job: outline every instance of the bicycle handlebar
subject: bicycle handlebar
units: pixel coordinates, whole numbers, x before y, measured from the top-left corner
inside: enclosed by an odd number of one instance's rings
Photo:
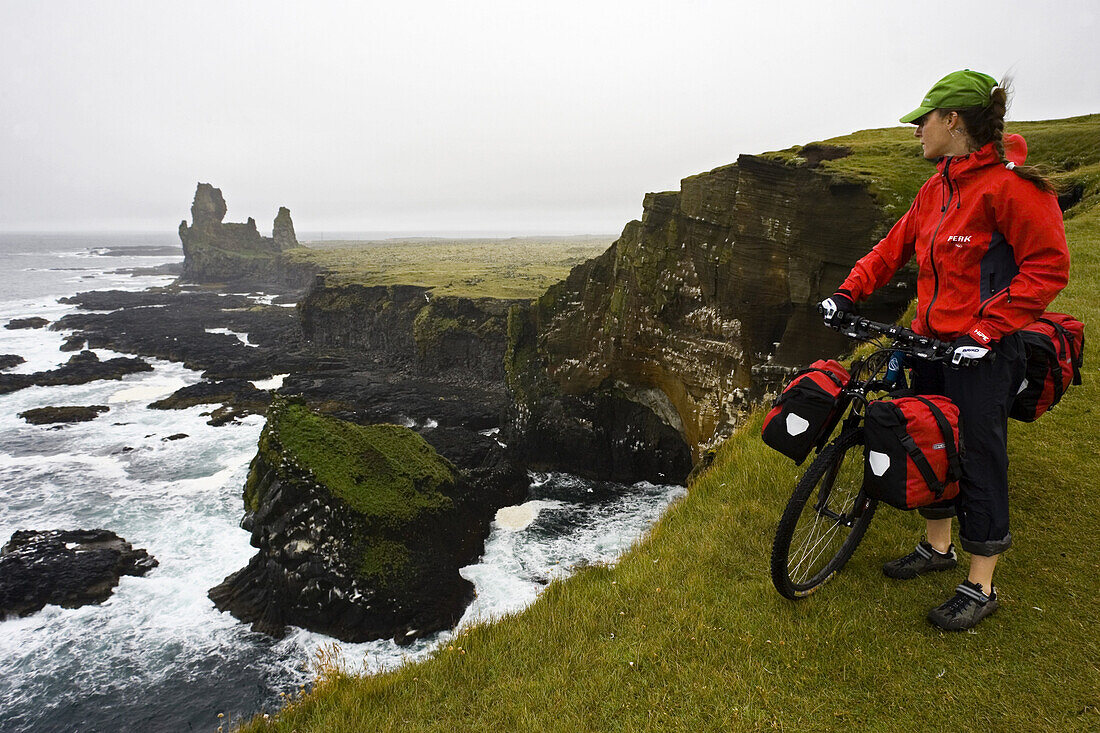
[[[901,326],[876,322],[850,313],[837,312],[831,320],[830,326],[852,338],[863,340],[883,336],[892,338],[897,345],[904,347],[918,357],[930,360],[938,360],[950,357],[954,349],[953,344],[918,334],[911,330]],[[818,310],[823,313],[824,309],[818,306]]]

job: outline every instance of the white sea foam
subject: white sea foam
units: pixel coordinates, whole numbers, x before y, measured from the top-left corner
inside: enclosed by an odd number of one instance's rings
[[[534,500],[518,505],[503,507],[498,510],[495,515],[495,523],[504,530],[519,531],[525,529],[534,521],[545,502]]]
[[[109,405],[128,402],[146,402],[155,401],[169,395],[188,384],[184,379],[174,378],[169,380],[161,380],[151,383],[146,383],[120,390],[110,395],[107,401]]]
[[[651,485],[645,482],[621,489],[617,496],[607,501],[590,503],[556,496],[580,497],[592,491],[585,481],[563,474],[533,476],[532,492],[544,498],[526,504],[539,504],[532,520],[518,530],[498,522],[494,525],[480,563],[462,568],[461,574],[476,585],[477,597],[460,622],[460,626],[493,619],[521,610],[532,602],[551,579],[570,574],[576,567],[592,563],[611,562],[638,539],[669,503],[685,494],[683,487]]]
[[[204,330],[208,333],[232,335],[236,337],[243,345],[253,347],[259,346],[250,341],[247,333],[238,332],[225,328],[208,328]]]
[[[22,729],[48,729],[73,715],[103,715],[88,728],[141,728],[148,699],[169,699],[180,729],[217,726],[216,712],[251,712],[309,679],[308,664],[331,638],[295,628],[279,642],[265,638],[214,607],[205,593],[227,575],[243,567],[255,551],[238,525],[243,510],[241,492],[264,420],[254,415],[216,429],[206,423],[210,406],[151,411],[146,404],[201,379],[199,374],[175,363],[149,358],[153,371],[79,385],[28,388],[0,397],[0,541],[22,528],[106,528],[149,551],[161,564],[145,578],[124,577],[107,603],[71,610],[50,606],[29,617],[4,622],[0,651],[6,673],[0,676],[0,710],[32,720]],[[560,474],[532,475],[531,501],[504,511],[492,528],[483,557],[460,572],[476,586],[477,598],[463,618],[462,625],[517,612],[533,600],[549,580],[588,562],[613,562],[683,489],[642,484],[597,492],[586,482]],[[350,670],[373,672],[423,657],[453,636],[448,632],[401,647],[390,640],[338,646]],[[29,361],[13,371],[28,372],[54,368],[71,356],[58,350],[65,333],[47,330],[11,331],[0,328],[0,353],[18,353]],[[16,414],[36,406],[105,404],[111,409],[92,421],[61,426],[31,426]],[[0,301],[0,322],[36,314],[54,321],[75,308],[52,301]],[[94,287],[133,289],[170,282],[171,278],[98,273]],[[278,388],[286,374],[254,382],[258,388]],[[125,712],[137,689],[142,705]],[[101,360],[119,355],[109,350],[96,349]],[[118,258],[88,256],[86,262]]]
[[[290,374],[278,374],[266,380],[258,380],[251,382],[257,389],[266,390],[276,390],[281,387],[285,379]]]

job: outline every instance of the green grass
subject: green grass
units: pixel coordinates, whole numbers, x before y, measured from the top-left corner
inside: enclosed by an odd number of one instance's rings
[[[456,477],[453,467],[444,459],[416,432],[397,425],[381,424],[363,426],[312,412],[304,403],[276,398],[268,414],[268,422],[260,438],[260,450],[272,453],[276,444],[281,450],[280,454],[267,456],[269,465],[279,465],[282,458],[302,470],[310,471],[315,480],[366,518],[400,526],[425,513],[431,514],[453,508],[452,500],[439,491],[439,487],[454,483]],[[376,565],[387,565],[394,554],[385,548],[377,548],[369,556]]]
[[[394,285],[415,285],[433,288],[436,295],[505,298],[536,298],[554,283],[565,278],[572,267],[605,251],[615,237],[579,236],[575,237],[512,238],[508,239],[412,239],[356,242],[350,241],[311,242],[305,247],[287,252],[284,256],[292,263],[309,262],[320,265],[331,273],[326,279],[329,284]]]
[[[912,126],[865,130],[815,143],[849,148],[852,155],[820,162],[820,168],[839,180],[866,183],[890,218],[900,217],[908,208],[921,185],[934,171],[932,163],[923,159],[919,145],[915,143]],[[1039,164],[1056,179],[1069,185],[1087,180],[1094,194],[1100,186],[1100,172],[1095,168],[1100,161],[1100,113],[1060,120],[1007,123],[1005,132],[1023,134],[1028,146],[1028,164]],[[763,154],[764,157],[794,165],[805,164],[800,152],[811,144]]]
[[[553,582],[532,606],[513,617],[468,629],[426,661],[380,675],[357,678],[327,663],[314,688],[270,720],[255,719],[245,731],[564,731],[873,730],[1094,731],[1100,729],[1100,613],[1100,457],[1100,373],[1087,355],[1084,381],[1056,409],[1032,425],[1012,423],[1010,437],[1013,546],[996,572],[1002,610],[969,633],[947,634],[930,627],[924,616],[965,576],[966,560],[957,571],[902,583],[882,576],[880,562],[910,550],[922,530],[919,516],[882,507],[850,564],[820,592],[797,603],[784,600],[772,589],[768,569],[771,535],[800,470],[759,440],[760,414],[721,447],[711,468],[615,566],[584,567],[568,580]],[[1051,309],[1073,313],[1087,324],[1086,344],[1100,344],[1100,207],[1093,206],[1066,221],[1073,259],[1072,280]]]

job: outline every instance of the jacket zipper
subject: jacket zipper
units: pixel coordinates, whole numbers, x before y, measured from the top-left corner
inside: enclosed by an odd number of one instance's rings
[[[934,255],[936,238],[942,224],[946,217],[953,199],[953,189],[949,173],[951,158],[948,158],[942,175],[947,182],[948,188],[948,199],[946,205],[941,207],[941,217],[934,231],[930,244],[929,256],[934,278],[934,291],[925,313],[925,323],[930,334],[938,338],[939,334],[930,326],[930,312],[938,296],[939,285],[938,272],[936,267]]]

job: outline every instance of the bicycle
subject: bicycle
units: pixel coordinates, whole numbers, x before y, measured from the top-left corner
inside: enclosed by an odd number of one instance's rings
[[[850,314],[837,313],[831,325],[853,339],[874,343],[877,348],[870,354],[853,362],[850,380],[840,393],[835,416],[816,445],[817,454],[797,483],[779,523],[772,549],[771,572],[773,583],[780,594],[791,600],[800,599],[816,591],[847,563],[862,539],[877,509],[877,500],[867,495],[863,488],[864,465],[863,446],[863,411],[873,394],[893,392],[906,387],[906,380],[902,364],[905,355],[931,361],[951,360],[960,365],[953,344],[921,335],[901,326],[879,323]],[[839,425],[838,437],[828,441]],[[882,339],[892,339],[887,346]]]

